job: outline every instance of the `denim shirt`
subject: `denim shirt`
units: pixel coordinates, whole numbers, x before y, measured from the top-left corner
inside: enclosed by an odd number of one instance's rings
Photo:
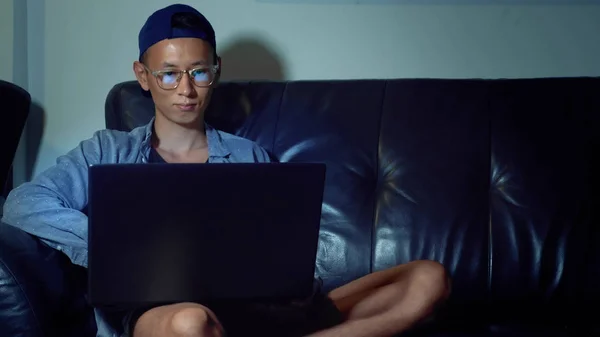
[[[91,138],[83,141],[75,148],[57,159],[56,164],[38,175],[32,181],[24,183],[11,191],[4,205],[2,222],[17,227],[37,237],[49,246],[66,254],[74,264],[87,267],[88,257],[88,220],[85,211],[88,201],[88,166],[100,164],[131,163],[147,163],[151,148],[151,140],[154,118],[147,125],[136,128],[129,132],[110,130],[96,131]],[[270,162],[267,152],[253,141],[220,131],[205,123],[209,157],[208,163],[265,162]],[[98,337],[117,336],[116,332],[102,321],[102,314],[97,311]]]

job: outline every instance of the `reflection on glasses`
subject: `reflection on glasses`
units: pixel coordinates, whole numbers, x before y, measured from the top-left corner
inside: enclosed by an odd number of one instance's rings
[[[214,81],[219,67],[217,64],[212,66],[207,66],[199,67],[187,70],[163,70],[153,71],[144,66],[156,79],[159,86],[163,89],[169,90],[177,88],[184,74],[187,73],[189,77],[196,86],[202,88],[210,87]]]

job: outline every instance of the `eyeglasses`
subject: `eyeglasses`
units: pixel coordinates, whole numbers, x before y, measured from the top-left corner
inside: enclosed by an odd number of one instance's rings
[[[163,70],[153,71],[144,65],[149,72],[156,78],[158,84],[162,89],[169,90],[176,89],[178,86],[185,73],[187,73],[189,77],[196,86],[202,88],[210,87],[213,83],[216,77],[219,67],[218,65],[209,66],[207,67],[200,67],[187,70]]]

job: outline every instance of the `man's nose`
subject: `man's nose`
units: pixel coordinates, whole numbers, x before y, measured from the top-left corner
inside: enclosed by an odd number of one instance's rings
[[[181,95],[188,96],[193,92],[193,84],[190,77],[188,73],[184,73],[181,78],[180,81],[178,88]]]

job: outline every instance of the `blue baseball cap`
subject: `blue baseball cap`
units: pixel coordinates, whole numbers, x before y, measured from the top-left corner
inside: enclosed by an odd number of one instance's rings
[[[139,33],[139,59],[141,60],[143,54],[153,45],[165,39],[182,38],[186,37],[197,38],[207,41],[213,48],[216,55],[216,42],[214,29],[208,20],[198,11],[191,6],[180,4],[174,4],[156,11],[149,17]],[[171,22],[173,15],[180,13],[190,13],[197,16],[199,24],[198,28],[191,29],[173,28]]]

